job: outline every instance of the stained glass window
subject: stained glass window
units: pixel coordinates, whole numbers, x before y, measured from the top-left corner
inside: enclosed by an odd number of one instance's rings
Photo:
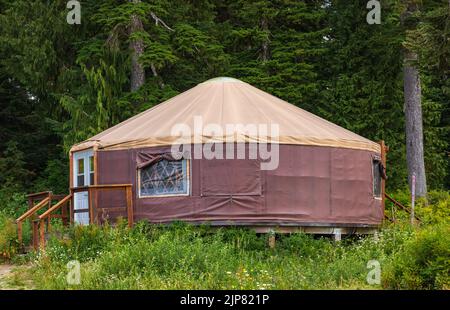
[[[140,169],[140,196],[153,196],[176,195],[184,195],[188,194],[188,171],[187,167],[188,165],[187,160],[172,161],[162,160],[154,164]]]

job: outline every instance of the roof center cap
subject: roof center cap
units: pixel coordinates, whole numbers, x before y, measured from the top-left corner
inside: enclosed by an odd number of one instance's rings
[[[202,84],[211,83],[234,83],[238,82],[239,83],[244,83],[238,79],[230,77],[217,77],[208,80],[202,83]]]

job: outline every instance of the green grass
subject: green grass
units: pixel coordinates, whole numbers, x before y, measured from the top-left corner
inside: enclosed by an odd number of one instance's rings
[[[50,238],[44,253],[32,253],[27,256],[15,256],[15,230],[10,218],[0,213],[0,249],[8,249],[14,263],[26,265],[17,279],[31,280],[26,286],[38,289],[450,289],[450,227],[449,223],[450,195],[445,192],[430,193],[430,204],[418,203],[417,212],[423,219],[422,224],[414,227],[409,226],[407,215],[396,224],[387,224],[380,232],[378,238],[371,236],[346,238],[337,244],[329,238],[321,238],[299,233],[278,235],[275,250],[268,247],[268,234],[257,235],[254,231],[238,228],[213,229],[207,226],[193,226],[179,222],[169,226],[159,226],[141,222],[131,229],[127,228],[126,222],[121,222],[114,226],[77,226],[58,233],[64,238]],[[66,279],[68,272],[67,263],[73,260],[80,261],[81,284],[69,285]],[[366,281],[369,272],[368,261],[377,260],[381,268],[381,283],[372,285]]]
[[[169,227],[159,227],[140,223],[130,231],[123,224],[118,228],[89,226],[73,228],[68,232],[69,236],[63,240],[51,239],[45,253],[34,258],[34,268],[29,268],[36,287],[44,289],[380,289],[385,288],[448,289],[450,234],[448,225],[431,226],[426,229],[413,229],[408,226],[387,227],[381,231],[378,241],[372,237],[346,239],[338,244],[329,239],[300,234],[282,235],[278,237],[275,250],[267,248],[267,235],[257,235],[252,231],[234,228],[212,230],[207,227],[196,227],[180,223]],[[382,280],[380,285],[368,285],[366,278],[369,271],[366,264],[371,260],[380,261]],[[73,259],[81,262],[81,284],[69,285],[66,280],[68,270],[66,264]],[[408,259],[417,254],[417,259]]]

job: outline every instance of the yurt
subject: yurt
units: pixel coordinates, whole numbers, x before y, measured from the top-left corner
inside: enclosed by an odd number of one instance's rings
[[[123,216],[132,222],[146,220],[152,223],[167,223],[182,221],[196,224],[207,223],[212,226],[247,226],[258,230],[301,231],[316,233],[332,233],[337,230],[347,233],[374,231],[384,218],[384,186],[383,145],[362,137],[237,79],[221,77],[206,81],[83,142],[73,146],[70,151],[71,173],[71,189],[74,194],[72,220],[81,224],[114,220]]]

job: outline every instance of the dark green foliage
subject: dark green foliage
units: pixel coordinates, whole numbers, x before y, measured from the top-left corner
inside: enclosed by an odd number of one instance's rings
[[[30,184],[29,180],[31,175],[31,172],[25,169],[24,154],[18,147],[18,142],[11,140],[6,146],[5,150],[0,158],[0,183],[6,188],[10,188],[12,191],[24,189],[19,186],[23,185]]]
[[[423,199],[418,199],[415,203],[415,214],[420,220],[422,225],[445,223],[450,223],[450,192],[446,191],[441,191],[433,190],[428,193],[427,200]],[[397,207],[388,200],[386,202],[386,214],[391,218],[393,218],[401,222],[410,223],[410,214]],[[407,208],[411,208],[411,198],[409,190],[399,190],[391,194],[395,199]]]
[[[421,72],[423,96],[425,139],[425,146],[426,168],[430,185],[434,188],[450,188],[449,160],[450,148],[450,67],[450,11],[447,0],[428,0],[423,2],[423,9],[416,15],[417,23],[416,28],[408,30],[406,44],[416,51],[419,56],[418,64]]]
[[[13,220],[26,210],[26,192],[46,190],[64,194],[68,189],[68,149],[73,145],[210,78],[218,76],[236,77],[374,141],[383,139],[391,147],[388,156],[388,191],[408,207],[410,200],[406,176],[402,73],[402,51],[405,46],[417,53],[422,85],[424,127],[425,161],[429,187],[436,189],[450,189],[450,64],[450,13],[447,0],[420,0],[420,10],[402,26],[400,20],[403,1],[390,0],[382,1],[382,25],[366,24],[366,0],[351,1],[287,0],[144,0],[138,5],[125,0],[82,0],[82,25],[66,24],[67,0],[0,0],[0,252],[7,258],[17,252],[17,240]],[[423,219],[422,225],[435,225],[418,232],[406,225],[382,230],[379,243],[371,239],[345,240],[338,247],[329,241],[300,234],[278,237],[276,250],[266,248],[268,236],[243,229],[213,229],[207,226],[196,228],[179,222],[164,228],[140,222],[130,231],[121,223],[118,229],[93,227],[76,227],[64,232],[67,238],[50,240],[46,256],[39,257],[35,278],[41,288],[67,288],[65,264],[74,258],[83,263],[82,288],[206,288],[217,289],[320,288],[366,288],[367,260],[379,259],[383,267],[383,286],[391,288],[449,288],[449,193],[429,190],[429,204],[418,200],[415,212]],[[140,60],[146,72],[146,82],[137,92],[130,92],[130,41],[138,39],[144,42],[145,50]],[[144,31],[129,34],[127,26],[132,15],[140,16]],[[399,222],[408,222],[408,213],[396,212]],[[25,223],[24,238],[29,238],[30,227]],[[153,15],[161,19],[156,24]]]
[[[16,227],[13,220],[5,216],[4,214],[0,213],[0,264],[5,260],[11,259],[17,253],[18,245]]]
[[[0,263],[4,260],[14,259],[19,250],[19,245],[16,225],[15,224],[15,220],[27,210],[26,197],[22,194],[13,193],[13,189],[9,190],[6,188],[0,188],[0,202],[1,206],[0,211]],[[29,244],[31,237],[31,226],[28,221],[23,224],[23,241]]]
[[[389,267],[383,282],[385,286],[394,289],[448,289],[450,285],[450,231],[448,225],[441,225],[428,228],[418,233],[415,237],[408,241],[395,257],[392,264]]]
[[[326,94],[326,100],[318,108],[321,115],[342,126],[374,141],[384,140],[391,150],[388,155],[388,174],[389,178],[388,186],[395,188],[404,183],[406,179],[406,171],[404,139],[402,76],[401,30],[399,28],[398,12],[395,6],[396,1],[383,1],[382,6],[383,19],[381,25],[370,25],[365,22],[367,11],[363,9],[368,1],[333,1],[328,8],[329,24],[333,26],[329,38],[329,53],[325,59],[328,66],[324,71],[328,78],[324,87],[329,90]]]
[[[68,193],[69,183],[69,162],[68,158],[64,157],[65,158],[59,158],[53,159],[48,161],[46,166],[39,177],[36,180],[34,186],[34,191],[37,192],[45,191],[51,189],[54,194],[64,194]]]
[[[394,0],[382,1],[382,25],[366,24],[367,1],[342,1],[250,0],[227,1],[205,0],[197,1],[171,0],[143,1],[137,5],[125,0],[82,1],[82,25],[67,25],[65,1],[17,0],[0,2],[0,180],[6,180],[19,191],[50,189],[60,193],[68,189],[67,151],[73,144],[89,137],[212,77],[227,75],[239,78],[311,112],[375,141],[383,139],[390,147],[388,158],[388,190],[403,189],[406,184],[402,72],[402,50],[405,45],[418,53],[422,84],[426,165],[429,185],[435,189],[449,188],[450,95],[449,72],[449,14],[447,0],[423,0],[418,12],[403,29],[399,19],[403,8],[400,2]],[[142,39],[146,48],[140,60],[146,71],[146,84],[135,92],[130,92],[130,40]],[[130,35],[127,27],[133,13],[142,20],[144,30]],[[153,16],[161,19],[157,24]],[[15,168],[3,170],[10,165]]]
[[[326,25],[326,12],[317,1],[300,2],[296,1],[231,1],[229,5],[229,12],[228,19],[223,21],[223,25],[227,31],[222,34],[226,43],[226,50],[231,56],[231,63],[227,75],[238,77],[295,105],[314,112],[318,102],[323,96],[320,69],[327,50],[327,46],[325,38],[329,31]]]

